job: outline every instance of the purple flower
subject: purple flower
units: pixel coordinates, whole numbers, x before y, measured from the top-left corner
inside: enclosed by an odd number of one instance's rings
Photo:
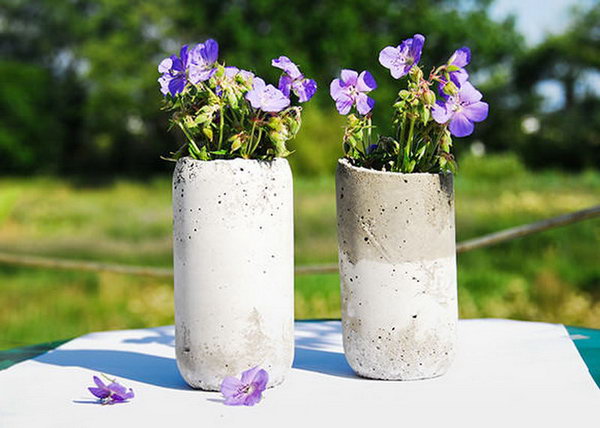
[[[389,46],[384,48],[379,55],[379,63],[391,71],[391,74],[396,80],[408,74],[414,64],[419,62],[425,40],[424,36],[420,34],[415,34],[412,38],[406,39],[401,44],[396,47]]]
[[[450,78],[453,83],[459,88],[467,81],[469,76],[467,72],[464,68],[470,63],[471,57],[471,50],[467,47],[462,47],[454,52],[452,56],[449,59],[447,64],[459,67],[459,69],[454,71],[449,72]]]
[[[431,110],[432,116],[437,123],[444,124],[449,122],[449,129],[452,135],[459,137],[469,136],[474,131],[474,122],[481,122],[487,118],[489,107],[487,103],[481,101],[482,95],[471,83],[465,81],[455,96],[448,96],[444,99],[438,100]]]
[[[214,73],[215,71],[214,65],[218,58],[218,43],[212,39],[208,39],[208,40],[195,46],[189,53],[188,76],[191,83],[196,84],[200,82],[208,80]]]
[[[263,79],[254,76],[253,81],[253,86],[251,90],[246,93],[246,98],[254,108],[267,112],[279,112],[290,105],[290,100],[278,89],[271,85],[266,85]]]
[[[297,65],[292,62],[287,56],[281,56],[278,58],[272,60],[272,66],[283,70],[284,74],[280,77],[279,84],[279,90],[288,98],[291,90],[295,93],[301,103],[309,101],[316,92],[317,88],[316,80],[305,78],[304,76],[300,71]]]
[[[229,376],[224,379],[221,385],[221,392],[225,398],[224,404],[228,405],[239,405],[252,406],[260,401],[262,397],[262,393],[266,388],[268,380],[268,374],[265,370],[255,367],[241,373],[241,380],[234,377]]]
[[[93,379],[97,387],[90,387],[88,388],[91,393],[98,398],[102,404],[111,404],[125,402],[134,397],[134,391],[130,388],[127,390],[124,386],[111,379],[111,383],[107,385],[99,378],[93,375]]]
[[[161,92],[165,95],[170,94],[173,96],[183,91],[187,82],[186,73],[186,69],[188,61],[188,46],[184,45],[180,51],[180,56],[174,55],[164,59],[159,63],[158,70],[162,75],[158,80],[161,86]]]
[[[374,106],[375,101],[365,94],[377,88],[377,84],[370,72],[364,71],[359,74],[356,71],[345,69],[341,71],[341,77],[332,81],[330,85],[330,95],[336,103],[336,107],[339,113],[343,115],[347,114],[354,104],[360,114],[364,115],[370,112]]]

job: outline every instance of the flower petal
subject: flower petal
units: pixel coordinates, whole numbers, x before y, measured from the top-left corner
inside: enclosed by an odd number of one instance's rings
[[[356,102],[357,110],[360,114],[365,115],[371,111],[374,106],[375,102],[372,98],[363,93],[359,93],[357,96]]]
[[[451,115],[449,111],[446,107],[445,103],[439,100],[431,107],[431,114],[433,118],[437,123],[442,124],[446,123],[450,119]]]
[[[260,369],[255,375],[253,380],[252,383],[254,390],[264,391],[268,382],[269,378],[268,374],[264,369]]]
[[[122,385],[118,383],[114,382],[110,384],[109,384],[107,388],[114,394],[117,394],[121,396],[126,394],[127,393],[127,389]]]
[[[229,66],[224,68],[225,77],[228,78],[233,78],[240,72],[239,68],[238,68],[234,66]]]
[[[244,398],[243,404],[246,406],[252,406],[256,404],[261,401],[262,395],[262,390],[254,390],[249,394],[245,395]]]
[[[261,107],[261,95],[263,91],[262,89],[253,89],[249,91],[245,94],[245,99],[249,101],[252,107],[258,109]]]
[[[169,91],[173,96],[183,91],[186,83],[186,80],[184,76],[177,76],[170,80],[168,84]]]
[[[449,129],[452,135],[459,137],[464,137],[469,135],[473,133],[474,128],[474,124],[469,120],[463,112],[456,112],[452,117],[450,121]]]
[[[317,89],[317,85],[316,81],[312,79],[307,79],[305,78],[300,80],[296,80],[292,85],[294,93],[298,96],[299,102],[306,102],[310,100],[315,94]]]
[[[469,82],[464,82],[460,88],[458,96],[461,102],[471,104],[480,101],[482,97],[482,94]]]
[[[189,50],[188,45],[184,45],[180,50],[180,59],[182,67],[181,71],[184,71],[186,67],[187,68],[189,60]]]
[[[132,389],[127,390],[123,387],[123,391],[118,392],[113,392],[112,396],[111,394],[111,399],[117,402],[120,402],[125,401],[134,397],[134,394]]]
[[[261,78],[257,76],[254,76],[253,79],[253,89],[261,90],[262,91],[266,86],[266,85],[265,81]]]
[[[100,388],[106,388],[106,384],[98,377],[97,376],[93,376],[94,383]]]
[[[236,378],[231,376],[226,376],[223,380],[221,384],[220,390],[223,395],[227,398],[232,397],[237,394],[241,387],[243,386],[240,380]]]
[[[110,395],[110,391],[106,390],[108,389],[101,388],[89,387],[88,389],[92,394],[98,398],[102,399],[106,398]]]
[[[466,66],[470,63],[471,57],[471,50],[467,47],[462,47],[454,52],[448,61],[448,65],[449,64],[455,65],[462,68]]]
[[[361,72],[359,76],[358,76],[356,88],[358,91],[365,92],[369,92],[377,88],[377,84],[374,78],[370,72],[365,70],[366,71]]]
[[[161,73],[167,73],[171,69],[173,64],[173,60],[169,57],[164,59],[159,63],[158,68],[158,72]]]
[[[282,74],[279,80],[278,87],[279,90],[287,97],[289,97],[291,88],[292,86],[292,78],[287,74]]]
[[[346,90],[342,83],[341,79],[335,79],[331,81],[330,86],[330,94],[331,98],[335,101],[336,100],[342,96],[347,96]]]
[[[354,99],[350,96],[346,94],[342,94],[335,100],[336,104],[336,108],[340,114],[344,115],[348,114],[354,103]]]
[[[256,376],[259,372],[261,370],[260,367],[256,366],[254,367],[249,369],[243,372],[241,376],[241,383],[245,385],[248,385],[253,382]]]
[[[480,122],[486,119],[488,115],[489,109],[489,104],[480,101],[463,107],[463,111],[466,117],[471,121],[476,122]]]
[[[266,112],[272,112],[276,113],[284,109],[290,105],[290,100],[280,90],[276,88],[272,85],[267,85],[263,91],[261,105],[260,109]]]
[[[191,63],[188,70],[189,79],[193,84],[197,84],[204,81],[209,80],[216,71],[216,68],[209,68],[204,64],[197,65],[199,64]]]
[[[391,69],[395,66],[396,63],[400,57],[400,53],[399,49],[391,46],[387,46],[379,52],[379,60],[380,64],[386,68]]]
[[[212,64],[216,62],[218,58],[218,43],[213,39],[208,39],[202,44],[202,48],[200,48],[199,53],[202,58],[206,64]]]
[[[412,39],[410,46],[410,51],[409,55],[412,59],[412,64],[417,64],[420,60],[425,40],[424,36],[420,34],[415,34]]]
[[[356,86],[357,82],[358,74],[356,71],[347,69],[343,69],[342,71],[341,69],[341,82],[344,87],[351,86]]]
[[[281,69],[286,73],[293,79],[297,79],[303,77],[297,65],[291,61],[288,57],[284,56],[280,56],[279,58],[272,60],[272,66]]]
[[[240,69],[238,75],[241,76],[242,80],[246,81],[251,80],[253,79],[255,75],[251,72],[246,70]]]
[[[466,70],[462,69],[455,71],[449,73],[451,81],[459,88],[461,88],[464,83],[467,82],[469,76]]]

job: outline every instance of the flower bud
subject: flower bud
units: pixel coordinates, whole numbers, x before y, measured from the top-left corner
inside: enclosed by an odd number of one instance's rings
[[[416,65],[414,65],[411,69],[409,75],[410,73],[410,77],[414,82],[418,82],[423,79],[423,73],[421,69],[421,68]]]
[[[425,104],[429,105],[433,105],[435,103],[436,99],[435,94],[430,90],[426,90],[423,95],[423,97]]]
[[[453,96],[451,95],[455,95],[458,93],[458,89],[454,83],[450,81],[448,81],[443,87],[443,92],[448,95]]]

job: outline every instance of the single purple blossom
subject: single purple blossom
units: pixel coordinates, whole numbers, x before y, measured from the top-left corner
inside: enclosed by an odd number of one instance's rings
[[[111,379],[111,383],[107,385],[99,378],[95,376],[92,377],[97,387],[89,387],[88,390],[99,399],[102,404],[111,404],[125,402],[134,397],[134,391],[130,388],[128,389]]]
[[[356,71],[345,69],[341,71],[341,77],[333,80],[330,85],[330,95],[336,103],[336,107],[339,113],[343,115],[348,114],[353,105],[356,105],[357,109],[360,114],[365,115],[371,111],[375,103],[373,99],[365,94],[377,88],[377,84],[370,72],[364,71],[359,74]]]
[[[450,80],[459,88],[467,81],[469,76],[467,72],[464,68],[470,63],[471,57],[471,50],[467,47],[462,47],[454,52],[452,56],[449,59],[447,64],[458,67],[460,69],[449,72]]]
[[[162,60],[158,66],[158,70],[162,75],[158,80],[161,86],[161,92],[165,95],[170,94],[173,96],[183,91],[187,82],[186,71],[189,57],[188,52],[188,46],[186,44],[181,48],[179,58],[176,54]]]
[[[278,89],[271,85],[266,85],[263,79],[254,76],[253,81],[253,86],[251,90],[247,92],[245,97],[254,108],[267,112],[279,112],[290,105],[290,100]]]
[[[218,44],[214,39],[209,39],[202,43],[198,44],[189,52],[188,77],[191,83],[196,84],[200,82],[208,80],[214,73],[216,71],[214,66],[218,58]]]
[[[426,38],[420,34],[416,34],[411,38],[404,40],[401,44],[396,47],[388,46],[383,49],[379,55],[379,63],[391,71],[391,74],[396,80],[408,74],[413,66],[418,63],[421,57],[423,46]]]
[[[221,385],[221,392],[225,398],[224,404],[228,405],[239,405],[252,406],[258,403],[262,397],[262,393],[266,388],[268,381],[268,374],[265,370],[255,367],[243,372],[241,376],[241,380],[234,377],[229,376],[224,379]]]
[[[297,65],[291,61],[287,56],[281,56],[278,58],[272,60],[272,66],[283,70],[284,72],[280,78],[278,86],[280,91],[288,98],[292,90],[297,96],[300,102],[307,102],[313,97],[317,89],[317,85],[315,80],[306,78],[304,76],[300,71]]]
[[[488,115],[489,108],[488,104],[482,101],[482,95],[470,82],[464,82],[456,95],[448,96],[444,99],[439,99],[431,110],[432,116],[437,123],[444,124],[449,122],[449,129],[452,135],[459,137],[469,136],[474,131],[474,122],[480,122],[486,119]]]

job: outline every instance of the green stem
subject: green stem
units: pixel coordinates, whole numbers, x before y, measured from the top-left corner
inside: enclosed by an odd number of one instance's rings
[[[200,151],[197,145],[196,144],[194,139],[189,132],[189,131],[186,127],[182,122],[178,121],[177,123],[180,128],[188,140],[188,145],[191,146],[191,151],[195,156],[193,157],[197,157],[197,156]]]
[[[224,122],[224,114],[223,107],[224,106],[220,105],[220,119],[219,138],[217,150],[221,150],[223,138]]]
[[[367,126],[363,130],[363,137],[361,140],[363,151],[363,157],[366,157],[367,151],[368,148],[370,144],[371,134],[371,118],[369,117],[366,121]]]
[[[403,147],[404,143],[405,130],[406,126],[406,116],[405,112],[402,116],[402,120],[400,123],[400,134],[398,138],[398,142],[400,145],[400,147]],[[396,172],[402,171],[401,170],[401,166],[403,163],[403,150],[399,150],[398,153],[397,163],[396,168]]]
[[[259,145],[259,144],[262,137],[263,129],[262,126],[259,130],[257,139],[256,143],[253,148],[251,153],[249,154],[251,155],[256,151]]]
[[[254,118],[252,127],[251,131],[250,140],[246,148],[247,149],[245,154],[246,154],[247,158],[250,155],[252,147],[254,146],[254,136],[256,125],[258,118]]]
[[[416,120],[414,117],[410,119],[409,133],[405,147],[404,160],[403,166],[404,172],[410,172],[412,171],[408,171],[408,166],[411,152],[411,148],[413,140],[414,134],[414,125]]]

